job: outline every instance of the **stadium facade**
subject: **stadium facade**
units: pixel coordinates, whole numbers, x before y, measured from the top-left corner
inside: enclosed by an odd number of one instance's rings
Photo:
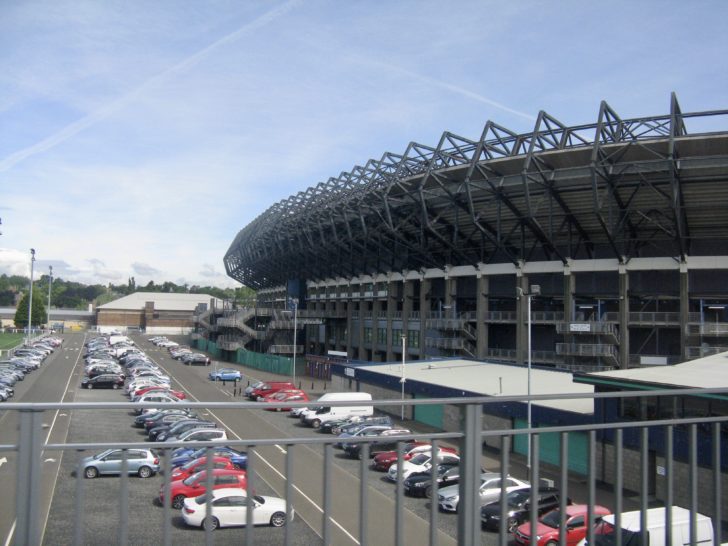
[[[292,353],[294,320],[297,324],[296,352],[315,356],[335,351],[366,361],[412,360],[450,356],[523,363],[528,359],[529,333],[534,364],[584,371],[670,364],[728,350],[728,110],[683,113],[673,93],[667,114],[624,120],[604,101],[594,123],[569,127],[542,111],[531,133],[518,134],[488,120],[480,138],[470,139],[446,132],[434,147],[411,142],[403,154],[388,153],[275,204],[239,232],[223,259],[229,276],[258,291],[258,303],[247,309],[228,310],[208,331],[222,349]]]

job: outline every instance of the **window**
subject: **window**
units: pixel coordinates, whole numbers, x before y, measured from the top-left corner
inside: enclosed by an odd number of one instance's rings
[[[365,342],[371,343],[372,339],[372,328],[364,328],[364,338]]]
[[[380,344],[386,344],[387,340],[387,332],[386,328],[378,328],[377,331],[377,343]]]
[[[420,344],[420,334],[419,330],[408,330],[408,346],[414,348],[419,348]]]

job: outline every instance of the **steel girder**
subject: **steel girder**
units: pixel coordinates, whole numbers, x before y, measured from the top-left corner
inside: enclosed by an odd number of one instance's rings
[[[488,120],[479,140],[471,140],[445,131],[435,147],[412,142],[402,155],[387,153],[275,204],[239,232],[223,259],[228,275],[253,288],[277,286],[294,277],[311,280],[454,265],[542,260],[612,257],[623,260],[642,255],[686,256],[690,251],[692,237],[684,188],[686,181],[681,168],[683,141],[691,136],[686,129],[685,119],[727,112],[683,114],[673,93],[669,115],[623,120],[603,101],[596,124],[568,127],[545,112],[539,113],[533,132],[519,135]]]

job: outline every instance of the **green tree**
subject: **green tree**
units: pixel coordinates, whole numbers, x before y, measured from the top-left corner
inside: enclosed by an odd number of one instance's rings
[[[37,327],[47,322],[47,315],[43,299],[35,289],[33,292],[31,327]],[[18,305],[14,320],[15,326],[18,328],[26,328],[28,324],[28,293],[25,293]]]

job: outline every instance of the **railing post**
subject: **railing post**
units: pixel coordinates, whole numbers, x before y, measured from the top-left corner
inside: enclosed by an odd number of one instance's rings
[[[42,441],[41,437],[43,410],[24,409],[19,412],[19,425],[18,466],[16,492],[16,515],[17,519],[15,543],[32,546],[39,545],[42,526],[37,524],[40,520],[40,510],[39,506],[40,498],[41,461]]]
[[[480,404],[470,404],[461,405],[461,427],[463,434],[460,447],[461,457],[460,465],[461,475],[459,484],[458,527],[458,545],[463,546],[479,546],[481,541],[480,510],[479,494],[481,461],[482,457],[482,409]]]

